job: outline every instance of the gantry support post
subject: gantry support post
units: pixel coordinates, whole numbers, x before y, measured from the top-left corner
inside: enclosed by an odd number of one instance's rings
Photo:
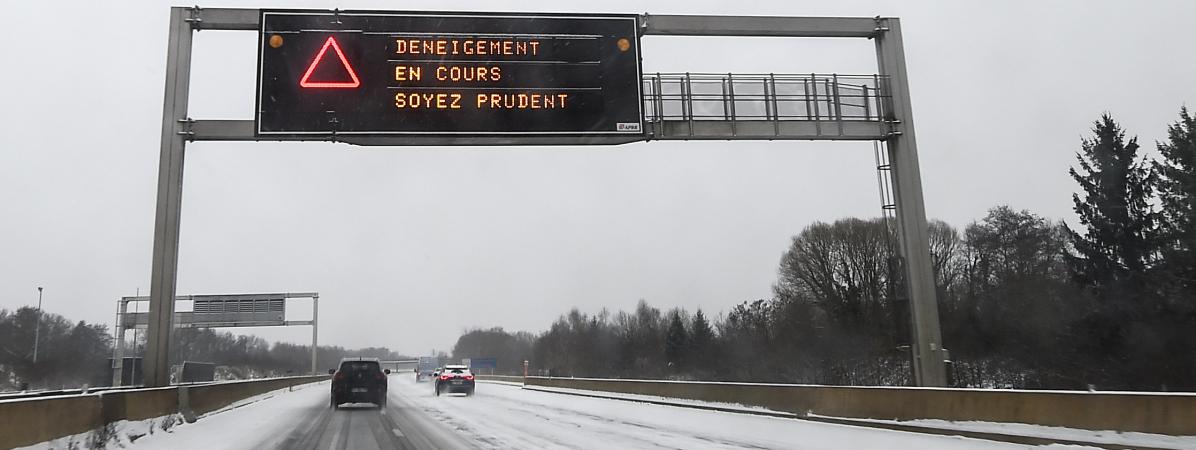
[[[886,81],[891,100],[885,112],[891,124],[891,135],[885,140],[892,169],[892,181],[896,207],[896,218],[900,252],[906,279],[904,284],[908,290],[911,324],[911,356],[914,384],[918,386],[946,386],[947,380],[938,309],[936,286],[929,247],[928,224],[926,217],[912,114],[911,101],[899,20],[895,18],[881,18],[876,21],[878,31],[875,37],[879,71]]]
[[[143,361],[144,382],[148,388],[170,385],[170,351],[177,271],[185,145],[189,126],[187,115],[193,26],[198,9],[171,7],[166,70],[164,106],[162,122],[160,160],[158,177],[150,292],[149,317],[146,352]]]

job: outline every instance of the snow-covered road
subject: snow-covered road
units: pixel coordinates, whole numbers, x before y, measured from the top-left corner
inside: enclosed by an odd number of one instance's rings
[[[326,382],[293,392],[280,393],[271,398],[175,427],[170,433],[157,433],[137,441],[135,448],[207,449],[216,448],[356,449],[411,448],[447,449],[454,448],[533,449],[573,448],[596,449],[900,449],[1005,449],[1029,447],[996,442],[820,423],[781,418],[584,397],[526,390],[514,385],[479,383],[475,397],[433,395],[431,383],[417,383],[407,374],[391,376],[389,404],[386,409],[356,408],[329,409]]]

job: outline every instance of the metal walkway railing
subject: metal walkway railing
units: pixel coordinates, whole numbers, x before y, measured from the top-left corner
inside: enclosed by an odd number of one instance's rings
[[[811,138],[873,139],[886,135],[887,124],[884,119],[890,103],[886,77],[873,75],[807,74],[729,74],[658,73],[645,75],[643,82],[645,118],[654,139],[719,138],[743,136],[742,131],[749,131],[751,136],[768,135],[778,138],[806,139]],[[722,122],[730,124],[729,131],[705,122]],[[739,122],[757,123],[741,131],[735,124]],[[759,126],[768,121],[773,124],[771,132]],[[781,126],[792,122],[810,122],[802,126]],[[713,129],[723,130],[716,133],[705,131]]]

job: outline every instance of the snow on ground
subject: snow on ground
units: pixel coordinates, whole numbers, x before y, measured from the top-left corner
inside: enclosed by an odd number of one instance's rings
[[[973,439],[803,421],[795,419],[605,399],[521,389],[517,384],[479,383],[475,396],[451,395],[434,396],[431,383],[417,383],[410,377],[391,377],[390,386],[391,404],[417,420],[403,422],[407,432],[441,431],[458,434],[482,448],[506,448],[732,449],[855,449],[859,448],[972,450],[1033,448],[1029,446]],[[228,448],[233,442],[251,448],[277,448],[287,436],[319,414],[327,412],[327,382],[298,387],[294,392],[276,391],[205,416],[194,424],[180,424],[163,431],[157,421],[121,424],[127,430],[158,426],[154,433],[136,440],[133,449],[201,449]],[[988,431],[1030,434],[1033,429],[987,424],[920,421],[919,425],[940,427],[953,426]],[[1150,441],[1153,446],[1193,448],[1191,439],[1171,442]],[[1071,436],[1052,433],[1050,437],[1092,440],[1092,434]],[[713,404],[722,408],[736,405]],[[55,448],[43,445],[36,448]]]
[[[136,440],[155,433],[164,433],[175,425],[183,422],[182,416],[175,414],[138,421],[120,420],[101,430],[95,430],[68,436],[24,447],[19,447],[13,450],[46,450],[69,449],[114,448],[123,448],[129,446]]]
[[[912,425],[954,430],[988,432],[1055,439],[1081,441],[1095,443],[1173,449],[1196,449],[1196,436],[1175,436],[1136,432],[1100,431],[1028,424],[972,421],[952,422],[954,421],[924,419],[920,420],[900,421],[862,419],[850,419],[872,422]]]
[[[951,430],[984,432],[1106,444],[1138,446],[1173,449],[1196,449],[1196,436],[1173,436],[1147,433],[1091,430],[1015,423],[983,422],[976,421],[956,422],[941,420],[919,420],[901,421],[847,418],[854,421],[899,424]],[[755,406],[644,395],[535,386],[530,389],[545,391],[587,395],[597,395],[622,399],[690,405],[768,414],[797,416],[792,414]],[[813,415],[811,417],[824,417],[838,419],[837,417]]]
[[[951,436],[942,436],[802,421],[791,419],[593,398],[527,390],[515,386],[487,383],[478,384],[475,396],[449,395],[435,396],[430,383],[417,383],[407,376],[391,380],[391,393],[468,436],[484,448],[609,448],[632,449],[642,448],[715,449],[851,449],[868,448],[932,450],[937,449],[966,450],[1028,448],[1032,446],[994,442]]]
[[[165,432],[157,432],[135,441],[135,449],[206,450],[229,448],[230,443],[257,443],[258,448],[274,448],[298,424],[311,414],[313,407],[328,407],[328,382],[320,382],[295,387],[293,391],[282,389],[240,401],[221,410],[201,416],[196,423],[178,425]]]
[[[662,402],[681,405],[687,405],[748,413],[755,413],[793,418],[798,418],[796,414],[782,411],[778,411],[763,407],[731,403],[715,402],[678,398],[611,392],[551,387],[539,386],[529,386],[524,389],[530,390],[580,395],[609,397],[620,399],[650,402]]]

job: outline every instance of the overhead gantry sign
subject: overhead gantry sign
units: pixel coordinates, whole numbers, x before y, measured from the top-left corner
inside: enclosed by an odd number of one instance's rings
[[[623,141],[643,140],[642,110],[637,15],[523,15],[475,13],[418,13],[327,11],[264,11],[260,19],[256,132],[257,137],[354,137],[410,135],[582,136],[587,135],[624,136]]]
[[[448,13],[309,10],[210,9],[174,7],[171,12],[154,241],[145,375],[148,386],[160,386],[169,383],[169,350],[177,271],[184,154],[187,141],[331,141],[362,145],[554,145],[617,144],[645,140],[858,140],[879,142],[887,155],[883,190],[892,194],[893,204],[881,208],[895,213],[900,270],[906,277],[897,297],[910,299],[912,373],[917,386],[941,386],[947,383],[913,122],[899,20],[894,18],[699,16],[677,15]],[[879,74],[860,76],[832,74],[641,74],[639,42],[643,35],[810,37],[865,38],[875,40]],[[257,96],[253,119],[225,120],[191,119],[187,105],[193,31],[201,30],[250,30],[259,32]]]

